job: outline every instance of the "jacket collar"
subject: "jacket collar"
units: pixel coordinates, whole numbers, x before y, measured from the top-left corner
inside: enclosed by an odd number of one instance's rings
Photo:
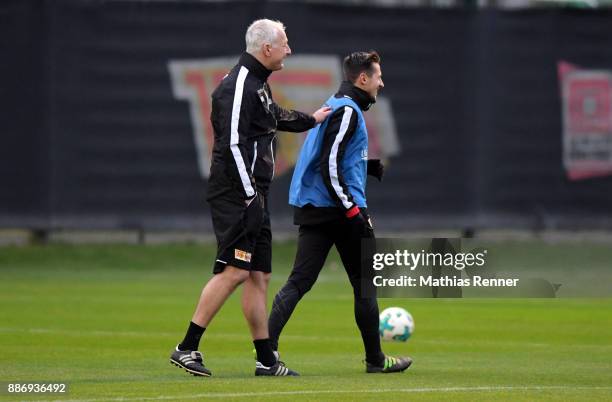
[[[268,78],[272,72],[263,66],[255,57],[245,51],[240,57],[238,64],[245,67],[259,79],[265,82]]]
[[[338,98],[345,96],[350,98],[357,103],[361,110],[366,111],[377,101],[373,98],[366,92],[359,88],[355,86],[349,81],[343,81],[338,91],[335,96]]]

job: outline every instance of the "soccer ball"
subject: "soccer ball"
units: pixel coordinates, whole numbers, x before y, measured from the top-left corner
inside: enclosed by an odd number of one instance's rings
[[[379,333],[382,340],[389,341],[400,341],[405,342],[411,337],[415,327],[413,317],[405,309],[398,307],[389,307],[380,314],[379,321]]]

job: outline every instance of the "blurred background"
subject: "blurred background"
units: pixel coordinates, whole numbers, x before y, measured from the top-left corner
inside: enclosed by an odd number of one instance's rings
[[[382,232],[451,231],[468,237],[492,230],[538,233],[551,231],[611,233],[612,225],[612,43],[612,1],[501,0],[497,1],[416,0],[340,1],[4,0],[0,5],[0,135],[0,232],[6,238],[45,239],[65,232],[126,233],[140,241],[160,233],[211,235],[206,192],[211,138],[209,97],[212,90],[244,49],[244,31],[253,20],[264,17],[284,21],[293,53],[285,69],[272,75],[270,82],[277,103],[311,113],[333,93],[341,80],[341,59],[351,51],[375,49],[381,54],[385,88],[378,103],[367,115],[370,134],[370,156],[384,159],[388,168],[383,182],[368,182],[368,199],[377,229]],[[293,165],[304,134],[278,134],[277,167],[271,198],[274,233],[295,236],[287,195]]]

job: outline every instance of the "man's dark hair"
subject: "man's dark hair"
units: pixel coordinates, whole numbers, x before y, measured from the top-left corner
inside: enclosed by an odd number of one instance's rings
[[[354,83],[362,72],[366,72],[369,77],[373,74],[373,63],[380,63],[380,56],[376,51],[372,50],[366,52],[353,52],[344,58],[343,67],[345,80]]]

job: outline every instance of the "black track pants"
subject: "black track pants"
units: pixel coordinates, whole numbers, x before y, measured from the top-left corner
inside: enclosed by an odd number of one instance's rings
[[[379,318],[379,311],[376,298],[361,298],[360,286],[362,277],[361,264],[361,238],[374,238],[374,233],[368,225],[360,224],[355,221],[343,220],[315,225],[300,225],[299,230],[298,247],[293,269],[286,283],[275,296],[269,320],[269,329],[272,346],[274,350],[278,350],[278,341],[282,330],[285,326],[299,301],[312,287],[316,281],[332,246],[336,246],[353,289],[354,297],[354,309],[355,319],[361,333],[366,353],[366,358],[369,362],[376,363],[383,359],[378,332]],[[321,311],[322,316],[326,313]]]

